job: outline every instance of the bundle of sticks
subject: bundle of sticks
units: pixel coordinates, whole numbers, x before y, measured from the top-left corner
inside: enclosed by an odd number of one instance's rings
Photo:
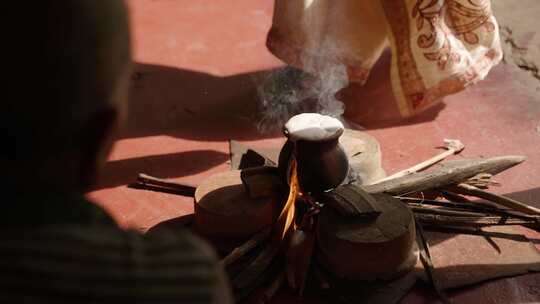
[[[514,199],[486,191],[490,186],[499,184],[491,180],[493,176],[523,162],[526,158],[522,156],[504,156],[488,158],[471,158],[445,162],[439,168],[426,172],[418,172],[429,167],[450,155],[459,153],[464,147],[458,140],[446,140],[448,151],[434,157],[410,168],[399,172],[374,184],[362,187],[369,193],[385,193],[393,195],[409,205],[419,222],[426,225],[469,226],[476,227],[500,225],[524,225],[536,229],[540,228],[540,209]],[[484,201],[472,201],[470,197],[480,199]]]

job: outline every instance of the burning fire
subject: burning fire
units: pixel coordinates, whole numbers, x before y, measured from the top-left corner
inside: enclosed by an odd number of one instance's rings
[[[299,185],[297,175],[297,164],[295,159],[293,158],[291,162],[290,171],[290,188],[288,197],[286,202],[278,218],[277,222],[275,226],[274,235],[279,236],[281,241],[285,239],[289,230],[293,226],[292,229],[294,229],[294,225],[292,225],[294,223],[295,211],[295,203],[300,191],[299,190]]]

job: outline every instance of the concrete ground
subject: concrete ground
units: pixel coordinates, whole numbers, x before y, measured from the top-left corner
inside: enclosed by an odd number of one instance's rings
[[[266,33],[271,23],[273,1],[232,0],[226,1],[204,0],[193,1],[181,0],[127,0],[131,11],[136,65],[133,79],[129,121],[115,147],[98,186],[89,196],[112,213],[122,226],[145,231],[160,222],[193,212],[192,199],[173,195],[130,189],[126,185],[134,181],[139,172],[196,185],[211,174],[228,169],[228,139],[235,139],[257,147],[279,147],[285,140],[279,135],[260,135],[253,126],[256,108],[255,90],[264,72],[284,65],[267,51],[265,45]],[[493,70],[486,80],[461,93],[448,97],[436,113],[428,113],[397,125],[391,125],[367,130],[381,143],[384,167],[389,174],[433,156],[444,138],[458,138],[466,145],[464,156],[519,154],[529,157],[525,163],[497,177],[502,186],[493,190],[540,207],[540,34],[540,2],[536,0],[493,0],[494,9],[500,23],[504,41],[505,61]],[[451,293],[455,303],[540,303],[540,274],[494,281]],[[408,303],[436,303],[435,296],[420,286],[402,301]],[[376,89],[389,79],[384,65],[378,65],[365,89]],[[283,295],[275,303],[301,303]],[[539,240],[540,235],[528,235]]]

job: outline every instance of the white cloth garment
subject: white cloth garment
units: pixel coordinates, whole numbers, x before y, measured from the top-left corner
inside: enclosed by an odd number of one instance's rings
[[[369,72],[388,44],[392,51],[392,62],[391,73],[393,90],[401,117],[408,117],[436,103],[444,96],[460,91],[468,85],[484,78],[492,67],[498,63],[502,57],[497,23],[492,13],[490,0],[275,0],[273,25],[268,36],[267,46],[272,53],[287,63],[312,73],[324,73],[324,69],[329,65],[341,64],[346,66],[350,81],[364,83],[369,76]]]

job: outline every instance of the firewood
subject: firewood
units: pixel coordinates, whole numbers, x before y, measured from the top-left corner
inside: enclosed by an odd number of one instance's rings
[[[484,173],[480,173],[470,178],[464,182],[462,183],[477,187],[477,188],[486,189],[490,187],[488,186],[500,186],[500,183],[497,182],[492,180],[493,175],[492,174]]]
[[[338,277],[346,279],[361,280],[391,279],[409,270],[416,263],[416,257],[413,258],[413,246],[415,238],[414,218],[412,212],[407,206],[391,196],[378,194],[375,198],[381,214],[374,219],[366,219],[359,217],[344,217],[331,208],[323,208],[319,216],[317,227],[317,241],[318,251],[316,256],[319,263]]]
[[[197,189],[195,193],[195,227],[198,232],[207,237],[222,240],[233,240],[237,241],[238,245],[252,237],[252,235],[273,224],[278,214],[283,198],[277,193],[273,196],[269,197],[254,199],[250,197],[242,184],[240,177],[240,171],[236,170],[232,170],[213,175],[205,180]]]
[[[435,274],[435,269],[433,264],[429,247],[429,243],[426,240],[422,224],[417,218],[415,222],[416,224],[417,242],[419,249],[420,256],[420,260],[423,266],[427,276],[440,299],[445,303],[450,303],[446,295],[443,291],[441,287],[438,279]]]
[[[137,180],[138,184],[130,185],[135,188],[139,188],[157,191],[164,190],[161,192],[166,192],[176,194],[193,197],[196,189],[193,185],[181,184],[167,180],[151,176],[143,173],[139,173]]]
[[[164,193],[177,195],[189,197],[193,197],[194,190],[185,190],[155,185],[137,182],[136,183],[132,183],[127,185],[128,188],[133,189],[145,190],[150,191]]]
[[[447,200],[459,203],[470,204],[474,204],[476,203],[463,196],[454,192],[450,191],[447,189],[438,189],[438,192]],[[493,207],[495,207],[487,204],[483,204]]]
[[[429,172],[421,172],[371,185],[363,186],[364,190],[370,193],[386,193],[394,195],[399,195],[416,192],[448,186],[448,185],[460,183],[480,173],[488,173],[494,175],[521,163],[526,159],[522,156],[501,156],[499,157],[466,159],[446,162],[442,164],[440,168]]]
[[[461,194],[473,196],[487,200],[506,207],[526,214],[535,215],[540,215],[540,209],[534,207],[510,198],[488,192],[473,186],[462,183],[455,187],[453,187],[450,189]]]
[[[265,197],[274,196],[278,193],[283,193],[286,191],[286,187],[279,175],[278,167],[253,167],[241,171],[241,179],[244,186],[250,197],[254,199]]]
[[[274,258],[278,253],[281,248],[280,244],[274,242],[268,244],[266,248],[257,256],[255,260],[241,271],[236,277],[232,279],[232,284],[235,289],[240,289],[245,288],[251,285],[254,279],[256,279],[266,271]]]
[[[377,207],[377,202],[373,196],[354,184],[346,184],[338,187],[332,191],[326,192],[317,197],[320,201],[329,207],[333,208],[341,215],[345,217],[357,216],[368,217],[377,217],[380,213]]]
[[[439,162],[452,155],[460,153],[465,147],[459,140],[453,139],[445,139],[444,142],[446,151],[435,156],[414,166],[402,171],[396,173],[383,179],[377,182],[381,182],[401,177],[409,175],[418,172],[427,168]]]
[[[281,280],[283,265],[283,261],[279,259],[273,259],[269,265],[256,277],[249,281],[247,285],[236,289],[233,282],[234,303],[265,303],[266,298],[274,296],[271,293],[273,288],[278,288],[274,291],[278,291],[284,281],[280,282],[275,286],[276,280]]]
[[[488,216],[484,213],[474,212],[457,210],[453,210],[445,208],[427,207],[423,206],[420,204],[408,204],[409,208],[416,214],[420,213],[425,214],[434,214],[450,216],[465,217],[475,217]]]
[[[252,281],[259,277],[263,273],[265,272],[278,253],[284,246],[284,241],[289,234],[294,231],[295,204],[299,193],[298,181],[296,173],[296,163],[294,160],[291,164],[291,172],[289,194],[285,203],[276,221],[273,225],[270,237],[264,248],[252,262],[240,272],[237,276],[232,279],[232,284],[235,289],[241,289],[250,285]]]
[[[286,253],[286,277],[290,287],[294,290],[301,296],[302,296],[304,290],[308,272],[315,244],[315,235],[314,231],[295,230],[291,237],[289,247]]]
[[[526,215],[509,210],[505,209],[498,208],[493,206],[482,203],[476,202],[461,203],[457,202],[434,200],[415,198],[405,197],[401,197],[397,196],[397,198],[408,203],[409,206],[414,206],[418,205],[422,206],[431,205],[445,207],[450,208],[454,210],[465,210],[478,212],[491,215],[497,215],[510,218],[515,218],[527,220],[540,220],[540,216]],[[414,202],[416,203],[409,203]]]
[[[415,216],[421,223],[444,226],[468,226],[473,227],[496,226],[525,225],[530,225],[537,228],[540,227],[540,222],[536,220],[513,219],[509,219],[505,217],[495,216],[474,217],[468,216],[463,217],[439,215],[435,214],[415,213]]]
[[[257,233],[251,238],[240,246],[236,248],[220,261],[223,266],[227,266],[235,262],[251,251],[253,249],[259,245],[268,238],[271,230],[270,227],[268,227]]]

